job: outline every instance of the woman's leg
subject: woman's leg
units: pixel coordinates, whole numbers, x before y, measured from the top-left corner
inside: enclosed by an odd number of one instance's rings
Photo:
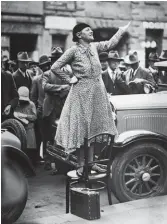
[[[76,152],[78,160],[78,165],[79,167],[84,166],[84,148],[82,145],[81,147],[76,149]]]

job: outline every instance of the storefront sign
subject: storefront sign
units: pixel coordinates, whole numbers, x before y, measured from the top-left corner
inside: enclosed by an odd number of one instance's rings
[[[167,29],[167,23],[159,22],[143,22],[143,27],[146,29]]]
[[[45,29],[52,29],[67,30],[72,30],[73,28],[76,24],[76,19],[74,18],[65,17],[51,16],[46,16],[45,19]]]

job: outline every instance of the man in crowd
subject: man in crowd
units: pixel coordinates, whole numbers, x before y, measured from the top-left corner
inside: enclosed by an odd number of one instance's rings
[[[33,60],[30,62],[29,62],[28,66],[29,70],[33,71],[32,72],[32,78],[36,76],[37,75],[37,71],[39,63]]]
[[[108,70],[106,70],[102,73],[102,77],[107,91],[108,93],[113,95],[118,94],[118,90],[116,85],[115,84],[115,80],[116,82],[117,74],[121,71],[118,68],[119,64],[122,59],[119,56],[118,52],[116,51],[110,51],[108,55],[108,65],[109,65],[107,69]]]
[[[143,68],[140,66],[140,62],[138,58],[138,55],[136,51],[132,52],[131,52],[125,57],[124,62],[131,67],[125,72],[117,79],[117,83],[124,94],[134,94],[143,93],[143,84],[146,83],[150,84],[153,86],[155,86],[155,82],[153,77],[150,71],[148,71],[148,69]]]
[[[42,84],[45,93],[45,97],[43,107],[43,116],[45,120],[46,129],[47,131],[46,136],[47,134],[48,138],[47,140],[52,141],[54,140],[55,132],[52,127],[56,119],[60,117],[61,111],[64,104],[65,99],[69,91],[70,87],[69,85],[64,84],[62,80],[57,76],[55,76],[49,69],[48,71],[44,73]],[[59,48],[57,49],[53,49],[51,57],[52,59],[52,64],[53,62],[53,58],[54,58],[55,61],[60,57],[63,52],[61,54]],[[63,71],[67,72],[67,69]],[[54,53],[54,57],[53,57],[53,53]]]
[[[107,52],[103,52],[99,54],[99,59],[101,64],[102,72],[106,71],[108,68],[108,53]]]
[[[3,63],[1,63],[1,98],[1,119],[2,121],[6,119],[8,117],[12,116],[13,112],[17,105],[19,100],[19,97],[14,80],[11,73],[9,71],[5,71],[5,69],[3,65]],[[2,53],[1,54],[2,56]]]
[[[150,71],[154,79],[156,84],[158,83],[158,80],[159,76],[157,68],[154,66],[154,63],[159,61],[159,57],[157,53],[155,52],[151,52],[149,55],[148,59],[149,67],[148,66],[149,73]]]
[[[18,65],[18,69],[13,73],[13,77],[16,84],[17,89],[18,89],[22,86],[24,86],[28,88],[29,90],[31,89],[32,81],[32,71],[28,70],[27,67],[28,69],[28,64],[31,60],[28,56],[27,52],[19,52],[17,55]]]
[[[37,149],[40,155],[40,146],[42,141],[44,145],[45,143],[44,139],[44,134],[43,115],[43,104],[45,95],[44,91],[42,87],[42,83],[44,72],[50,69],[51,63],[47,55],[42,55],[39,59],[39,66],[41,70],[41,74],[38,75],[33,78],[31,92],[30,97],[36,106],[37,110],[37,122],[35,126],[36,138],[37,145]],[[46,148],[45,144],[44,147],[45,148]]]
[[[167,71],[161,71],[160,73],[159,71],[159,76],[158,83],[161,84],[167,84]],[[160,61],[167,61],[167,50],[163,50],[161,53],[160,58],[159,56]]]

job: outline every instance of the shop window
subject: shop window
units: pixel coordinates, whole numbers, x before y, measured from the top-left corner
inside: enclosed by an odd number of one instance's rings
[[[152,52],[157,52],[160,56],[162,49],[162,44],[163,34],[163,30],[161,29],[146,29],[146,37],[145,44],[146,42],[145,47],[145,55],[146,67],[148,67],[148,57],[151,51]]]
[[[60,47],[64,52],[66,37],[66,35],[55,34],[53,35],[52,36],[52,47]]]

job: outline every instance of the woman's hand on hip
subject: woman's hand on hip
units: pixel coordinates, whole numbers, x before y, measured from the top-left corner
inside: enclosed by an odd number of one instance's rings
[[[78,82],[78,78],[75,76],[73,76],[70,81],[70,84],[76,84]]]

